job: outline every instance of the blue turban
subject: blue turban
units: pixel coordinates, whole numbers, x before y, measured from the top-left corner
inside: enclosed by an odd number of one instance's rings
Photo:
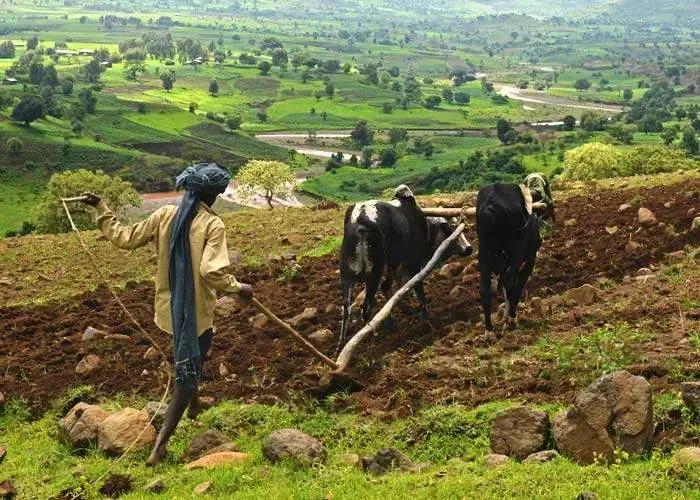
[[[189,236],[192,221],[197,212],[200,196],[218,195],[224,192],[230,181],[230,175],[226,169],[215,163],[199,163],[186,168],[176,179],[176,189],[184,188],[186,192],[172,222],[170,239],[169,274],[169,281],[171,296],[171,313],[172,317],[175,378],[177,385],[193,388],[201,372],[202,361],[199,349],[194,292],[194,278],[191,259]]]

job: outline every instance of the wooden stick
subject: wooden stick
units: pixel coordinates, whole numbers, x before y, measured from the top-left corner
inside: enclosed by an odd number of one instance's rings
[[[454,231],[438,248],[428,263],[393,295],[376,315],[356,334],[347,342],[337,359],[338,371],[344,371],[348,366],[351,360],[352,354],[357,347],[371,332],[376,330],[386,318],[402,297],[416,285],[427,277],[439,261],[442,255],[446,250],[460,235],[464,231],[466,224],[462,222],[456,227]]]
[[[429,216],[454,217],[458,217],[464,213],[466,216],[476,216],[476,207],[469,207],[463,210],[462,208],[425,207],[427,208],[421,208],[424,215]],[[548,204],[541,202],[534,202],[532,205],[532,210],[535,211],[546,209]]]
[[[339,368],[337,364],[319,351],[305,338],[285,322],[279,318],[256,299],[252,297],[251,301],[254,307],[270,319],[276,324],[299,345],[308,351],[325,364],[335,370]]]
[[[61,198],[61,201],[64,202],[78,202],[87,200],[89,198],[86,196],[76,196],[78,197],[65,198]]]

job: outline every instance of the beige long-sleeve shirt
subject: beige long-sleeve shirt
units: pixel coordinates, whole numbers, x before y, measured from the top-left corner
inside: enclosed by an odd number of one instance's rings
[[[196,214],[192,221],[190,232],[190,245],[194,283],[196,319],[198,336],[213,327],[213,317],[218,292],[236,292],[241,288],[235,277],[226,271],[229,263],[224,223],[206,204],[200,203]],[[121,224],[105,203],[101,201],[97,207],[98,211],[97,224],[107,239],[118,248],[131,249],[142,247],[151,241],[155,243],[158,259],[155,280],[155,322],[157,326],[168,333],[172,333],[171,298],[169,283],[169,245],[172,222],[178,207],[170,205],[162,207],[154,212],[144,221],[128,226]]]

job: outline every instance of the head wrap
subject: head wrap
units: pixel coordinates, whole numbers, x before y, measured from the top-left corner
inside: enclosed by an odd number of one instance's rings
[[[184,188],[186,192],[172,222],[169,250],[169,281],[171,296],[171,313],[172,317],[175,378],[177,384],[186,387],[194,387],[201,371],[202,361],[199,350],[194,291],[194,278],[191,259],[189,236],[192,221],[197,212],[200,197],[216,195],[224,192],[230,181],[230,175],[226,169],[215,163],[199,163],[186,168],[176,179],[176,189]]]

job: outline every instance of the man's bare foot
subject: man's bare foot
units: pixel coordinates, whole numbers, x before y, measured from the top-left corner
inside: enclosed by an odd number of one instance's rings
[[[164,459],[166,455],[167,449],[165,445],[161,445],[154,449],[146,463],[146,466],[151,467],[159,463]]]
[[[190,403],[187,413],[188,418],[195,420],[201,412],[210,408],[214,405],[215,401],[213,397],[199,397],[196,403]]]

